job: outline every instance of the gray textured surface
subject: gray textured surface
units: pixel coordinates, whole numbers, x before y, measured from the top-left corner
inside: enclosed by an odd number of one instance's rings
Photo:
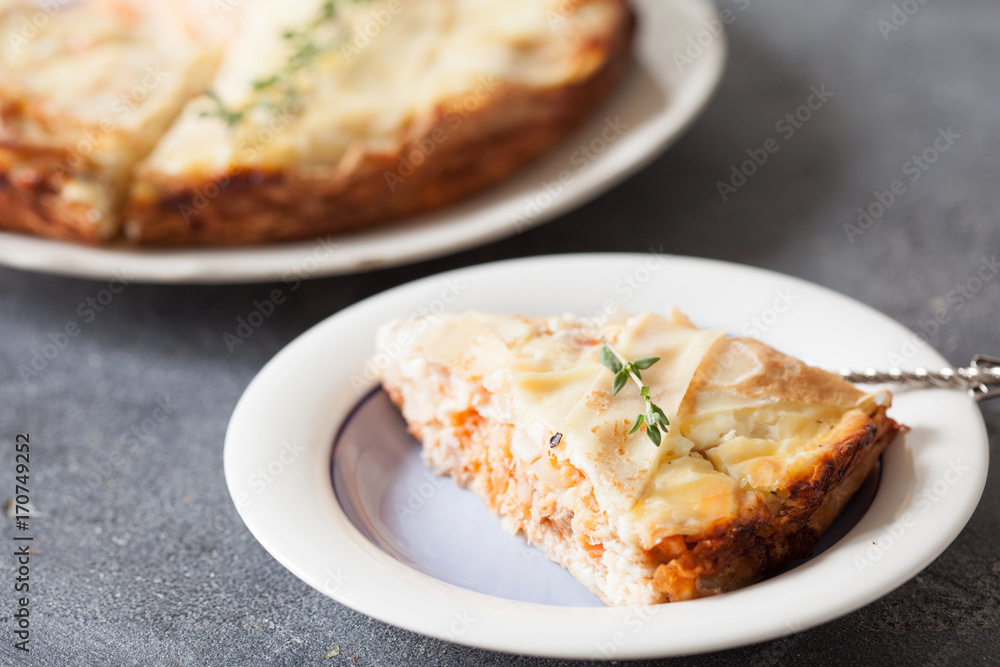
[[[221,339],[271,286],[130,286],[90,323],[83,323],[76,308],[102,288],[102,284],[0,270],[0,433],[4,442],[0,502],[9,496],[10,444],[16,432],[30,432],[34,448],[32,488],[37,510],[33,650],[30,661],[11,650],[10,521],[1,519],[0,664],[83,665],[350,664],[354,654],[359,665],[536,664],[530,659],[478,651],[418,636],[362,617],[313,591],[278,565],[245,530],[225,490],[221,453],[227,418],[246,384],[270,357],[310,325],[358,300],[393,285],[443,269],[526,254],[602,250],[638,250],[661,245],[669,252],[721,258],[783,271],[843,291],[916,329],[947,304],[947,295],[1000,249],[1000,7],[992,0],[928,3],[885,41],[876,23],[892,13],[891,2],[798,3],[749,1],[730,27],[731,49],[727,74],[707,113],[676,146],[649,168],[584,208],[515,238],[441,260],[361,276],[313,281],[304,286],[236,352],[230,355]],[[994,465],[980,508],[954,544],[922,574],[886,597],[837,621],[775,642],[675,661],[679,665],[791,663],[995,664],[1000,645],[1000,482]],[[1000,280],[994,280],[960,310],[952,309],[930,341],[954,363],[964,363],[976,352],[1000,353]],[[725,204],[714,185],[751,149],[775,135],[775,123],[822,83],[835,95]],[[910,156],[930,146],[939,128],[951,126],[961,137],[864,236],[849,244],[842,225],[899,177]],[[27,388],[14,370],[70,320],[81,322],[82,331]],[[141,440],[126,438],[166,398],[177,408]],[[1000,429],[1000,404],[984,408],[995,456]],[[336,642],[343,648],[340,657],[328,663],[319,657]]]

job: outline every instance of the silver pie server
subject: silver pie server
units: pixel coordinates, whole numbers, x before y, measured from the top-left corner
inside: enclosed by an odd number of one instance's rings
[[[839,374],[851,383],[870,384],[895,384],[911,387],[964,389],[979,402],[1000,396],[1000,358],[977,354],[969,367],[955,368],[944,368],[934,371],[921,368],[910,370],[893,369],[882,371],[870,368],[860,372],[848,369],[842,369]]]

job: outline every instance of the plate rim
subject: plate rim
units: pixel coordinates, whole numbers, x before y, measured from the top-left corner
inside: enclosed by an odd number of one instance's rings
[[[266,513],[240,506],[239,494],[248,490],[239,459],[243,438],[260,424],[259,397],[270,390],[269,384],[311,346],[320,345],[342,323],[432,287],[449,278],[504,271],[522,275],[527,267],[543,267],[548,271],[578,262],[592,268],[603,261],[609,267],[648,257],[646,253],[587,253],[540,256],[505,260],[443,272],[386,290],[336,313],[303,333],[277,354],[251,382],[237,404],[226,434],[224,457],[226,481],[241,517],[252,533],[279,562],[312,587],[368,616],[418,633],[479,648],[544,657],[597,659],[665,657],[724,649],[773,638],[818,625],[855,610],[879,598],[912,578],[939,556],[956,538],[975,510],[985,486],[989,449],[985,423],[973,399],[963,395],[957,403],[976,417],[975,443],[963,442],[967,451],[981,466],[973,471],[964,497],[951,496],[954,509],[948,526],[931,535],[933,546],[924,548],[918,559],[909,558],[906,570],[886,573],[874,580],[861,595],[854,593],[817,611],[811,596],[789,589],[789,582],[820,567],[841,544],[792,571],[754,586],[720,596],[685,602],[682,606],[687,615],[733,616],[737,598],[760,606],[760,591],[773,589],[803,601],[797,609],[808,609],[801,624],[780,626],[766,620],[742,617],[746,624],[725,637],[699,642],[686,638],[680,645],[668,646],[655,642],[629,642],[609,656],[565,644],[566,636],[527,640],[519,636],[515,647],[508,636],[450,635],[444,626],[429,624],[428,616],[401,613],[396,603],[389,610],[358,590],[332,590],[315,572],[311,572],[275,540],[266,523]],[[332,522],[327,527],[349,542],[357,563],[370,564],[381,577],[391,577],[397,586],[401,581],[423,596],[434,595],[432,607],[446,598],[446,605],[493,615],[508,622],[513,616],[544,618],[552,626],[552,606],[506,600],[472,592],[434,579],[385,556],[351,524],[336,501],[327,467],[325,473],[327,492],[335,507],[324,507],[322,514]],[[737,271],[764,280],[780,280],[858,309],[894,330],[909,330],[867,305],[822,286],[765,269],[708,259],[662,255],[667,262],[694,270]],[[625,627],[636,608],[560,608],[561,616],[582,628]],[[897,446],[884,454],[883,475],[903,464],[910,451]],[[667,615],[661,608],[646,625],[669,630],[671,626],[656,619]],[[926,345],[920,355],[944,364],[943,357]],[[330,438],[319,448],[328,465],[333,443]],[[881,484],[872,507],[884,496]],[[333,425],[339,425],[343,415],[333,415]],[[859,530],[857,525],[842,541]],[[898,559],[898,550],[887,554]]]
[[[510,222],[508,209],[542,197],[547,183],[542,176],[525,190],[515,191],[491,203],[488,189],[441,209],[408,218],[398,224],[347,234],[286,243],[244,247],[131,248],[121,245],[87,246],[0,230],[0,266],[60,276],[98,280],[114,279],[122,274],[131,282],[157,284],[237,284],[343,275],[413,263],[470,249],[545,223],[596,198],[650,163],[685,133],[703,111],[720,83],[726,59],[727,44],[724,32],[716,36],[690,67],[675,74],[669,91],[673,97],[634,138],[613,145],[567,186],[566,195],[557,199],[518,227]],[[691,23],[698,26],[719,14],[710,0],[659,0],[676,16],[691,14]],[[633,49],[633,65],[643,41],[651,39],[650,22],[640,18],[653,12],[647,8],[658,0],[630,0],[639,6],[640,24]],[[501,187],[533,168],[564,157],[557,146],[495,187]],[[601,104],[611,104],[622,91],[621,87]]]

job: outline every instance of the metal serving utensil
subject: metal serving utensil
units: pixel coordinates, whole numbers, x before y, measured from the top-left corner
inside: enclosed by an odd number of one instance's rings
[[[957,368],[945,368],[935,371],[920,368],[912,370],[891,369],[885,372],[870,368],[860,372],[844,369],[840,370],[840,375],[852,383],[869,384],[895,384],[913,387],[957,388],[967,390],[971,396],[980,402],[992,398],[1000,397],[1000,358],[977,354],[969,367]]]

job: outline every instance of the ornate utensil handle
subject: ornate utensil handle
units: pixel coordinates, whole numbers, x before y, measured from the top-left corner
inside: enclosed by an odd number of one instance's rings
[[[840,371],[841,376],[853,383],[870,384],[897,384],[913,387],[930,387],[966,389],[978,402],[1000,396],[1000,358],[977,354],[969,367],[959,368],[945,368],[935,371],[920,368],[912,370],[893,369],[882,371],[870,368],[860,372],[844,369]]]

